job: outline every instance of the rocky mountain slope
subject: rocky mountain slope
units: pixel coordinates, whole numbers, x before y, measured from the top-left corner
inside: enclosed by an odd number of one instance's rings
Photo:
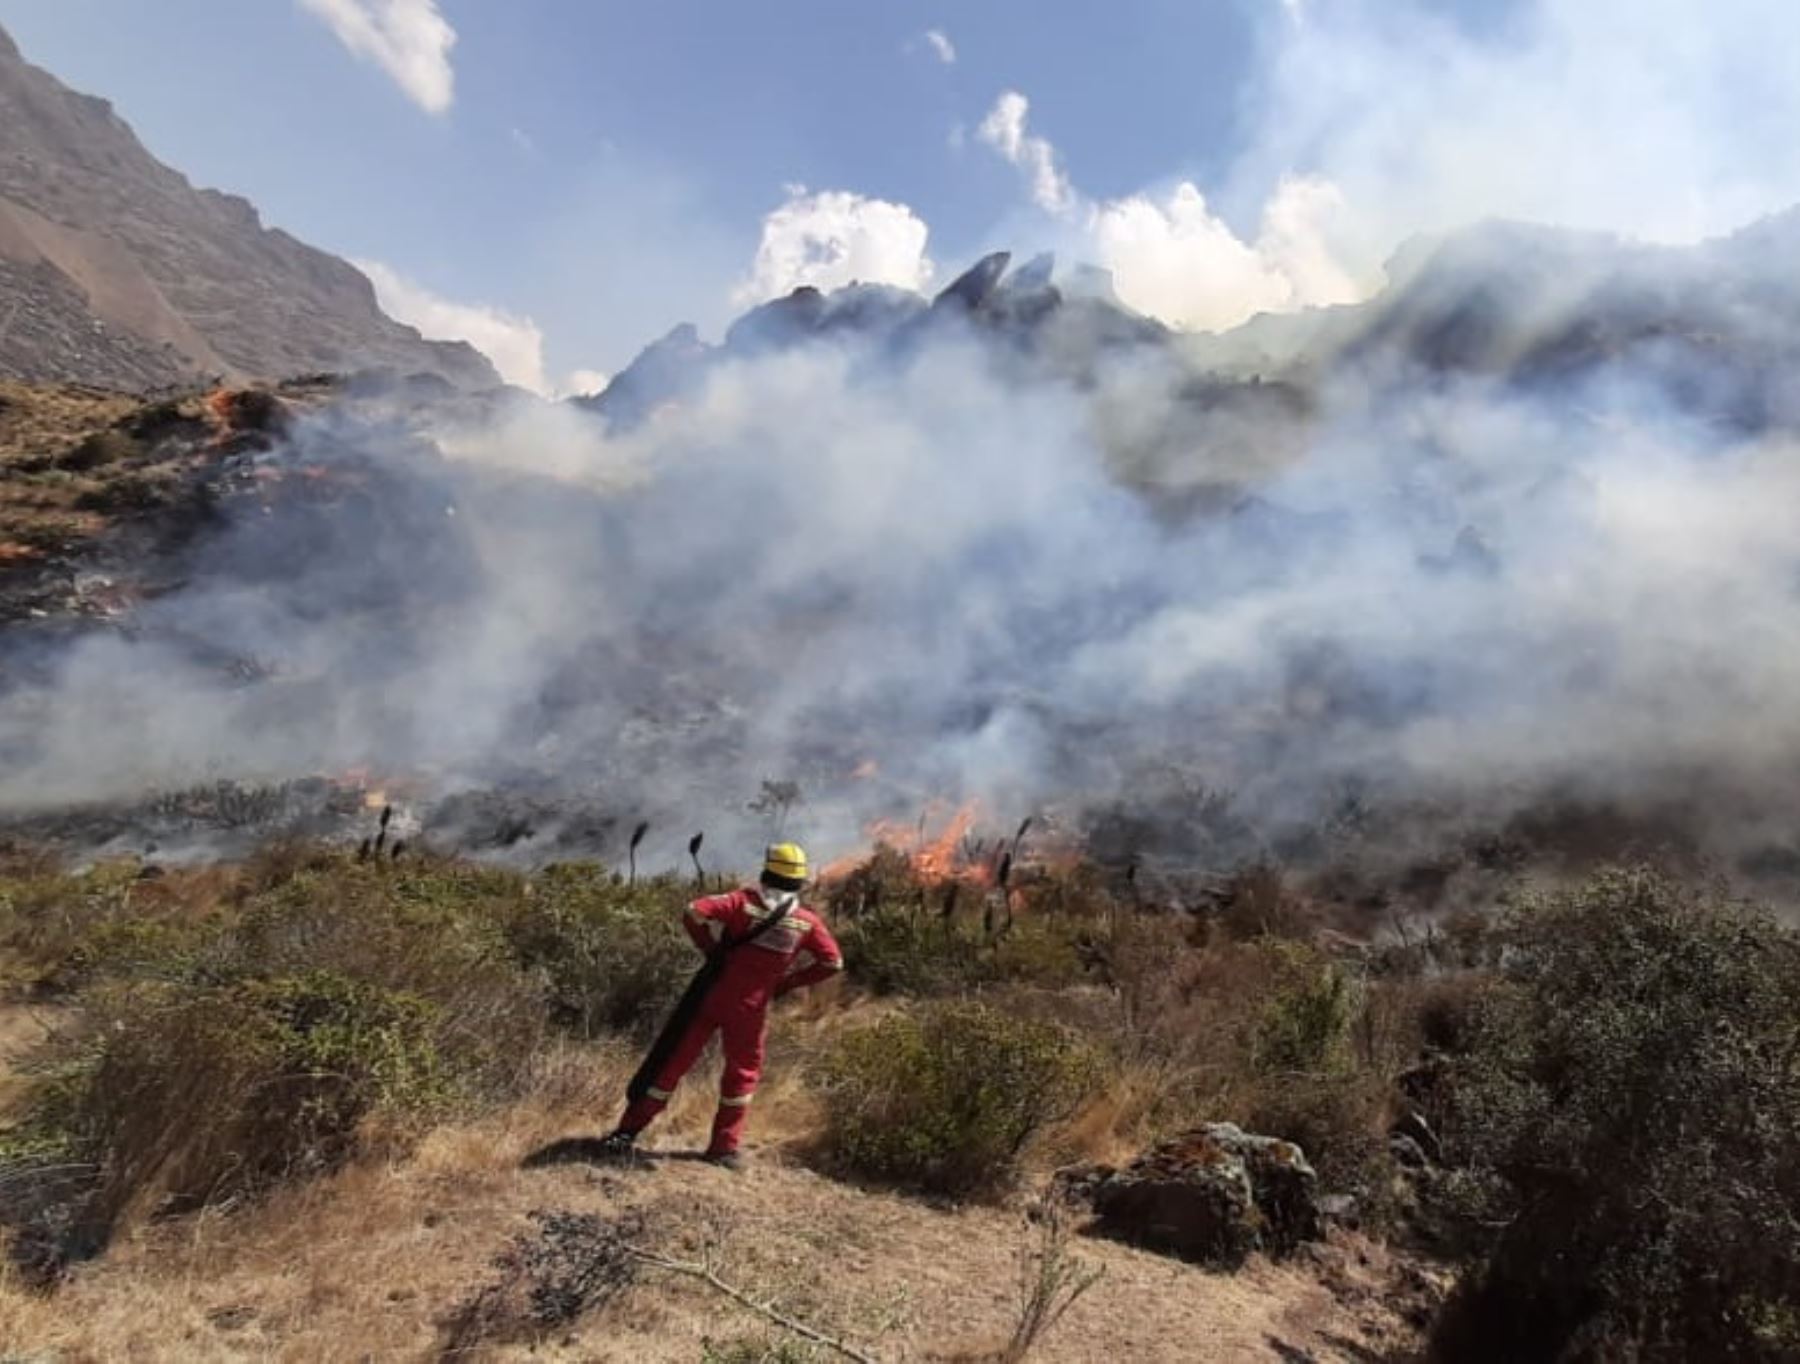
[[[277,378],[317,371],[378,367],[437,374],[463,385],[485,387],[500,382],[487,360],[467,344],[430,342],[380,312],[370,282],[349,264],[262,224],[254,207],[241,198],[196,187],[150,154],[107,102],[75,92],[24,59],[10,37],[0,29],[0,377],[42,381],[79,381],[134,389],[176,383],[199,374]]]

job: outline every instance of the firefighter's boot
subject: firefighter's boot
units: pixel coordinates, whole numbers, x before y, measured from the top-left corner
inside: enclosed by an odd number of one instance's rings
[[[594,1144],[593,1159],[600,1162],[628,1165],[641,1165],[646,1163],[645,1155],[637,1148],[638,1131],[621,1127]]]

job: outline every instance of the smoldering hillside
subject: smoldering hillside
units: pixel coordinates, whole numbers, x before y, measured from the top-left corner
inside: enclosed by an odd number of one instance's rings
[[[476,407],[398,387],[349,393],[222,483],[207,528],[140,572],[160,585],[115,619],[9,628],[0,712],[0,801],[12,821],[53,829],[71,810],[142,809],[196,786],[278,790],[325,778],[397,792],[436,840],[528,858],[621,854],[630,828],[647,817],[671,849],[702,827],[717,842],[760,837],[772,824],[764,782],[798,784],[783,827],[831,852],[859,843],[866,821],[975,800],[996,829],[1036,813],[1110,858],[1215,868],[1258,856],[1424,858],[1572,829],[1610,851],[1645,842],[1758,878],[1779,897],[1800,872],[1800,562],[1791,527],[1800,480],[1800,219],[1788,216],[1696,248],[1649,248],[1545,229],[1494,225],[1401,253],[1384,293],[1361,306],[1259,320],[1221,338],[1182,338],[1034,265],[985,262],[934,302],[873,287],[790,297],[752,313],[717,347],[673,332],[586,407],[518,399]],[[288,806],[273,799],[246,826],[279,825]],[[123,817],[96,827],[127,842],[143,827]]]

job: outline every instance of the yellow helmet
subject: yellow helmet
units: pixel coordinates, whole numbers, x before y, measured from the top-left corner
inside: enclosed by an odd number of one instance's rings
[[[805,881],[808,873],[806,853],[799,845],[791,843],[778,843],[767,846],[763,874],[770,883],[785,888],[796,888]]]

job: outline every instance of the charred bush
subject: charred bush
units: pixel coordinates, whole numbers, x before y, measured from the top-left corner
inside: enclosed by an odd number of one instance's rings
[[[1073,1113],[1099,1082],[1100,1064],[1095,1048],[1055,1024],[1020,1018],[979,1003],[931,1003],[914,1012],[895,1015],[841,1037],[813,1066],[810,1078],[828,1100],[824,1152],[834,1164],[854,1175],[936,1193],[962,1196],[998,1193],[1015,1177],[1021,1153],[1035,1133]]]
[[[1577,889],[1527,899],[1507,920],[1506,989],[1490,998],[1471,1047],[1455,1068],[1447,1145],[1507,1219],[1484,1265],[1466,1279],[1435,1330],[1435,1356],[1446,1360],[1791,1359],[1800,1351],[1800,965],[1800,939],[1760,914],[1643,869],[1603,872]]]
[[[291,427],[292,421],[289,408],[273,393],[263,389],[219,389],[208,398],[208,407],[223,431],[230,434],[254,433],[272,437],[283,437]]]
[[[637,1264],[629,1243],[643,1231],[638,1221],[613,1222],[591,1213],[537,1210],[530,1214],[536,1232],[518,1236],[494,1261],[495,1278],[464,1300],[444,1323],[441,1358],[460,1358],[482,1346],[516,1340],[536,1341],[611,1300],[634,1281]]]
[[[1265,937],[1308,939],[1320,925],[1320,914],[1289,885],[1281,868],[1272,862],[1258,861],[1235,872],[1213,893],[1211,906],[1213,920],[1228,938],[1247,941]]]
[[[70,472],[85,473],[126,462],[142,453],[142,447],[132,434],[123,430],[108,430],[89,434],[56,459],[57,467]]]
[[[120,512],[149,510],[167,504],[177,486],[173,481],[146,474],[124,473],[79,492],[72,503],[76,509],[107,514]]]

